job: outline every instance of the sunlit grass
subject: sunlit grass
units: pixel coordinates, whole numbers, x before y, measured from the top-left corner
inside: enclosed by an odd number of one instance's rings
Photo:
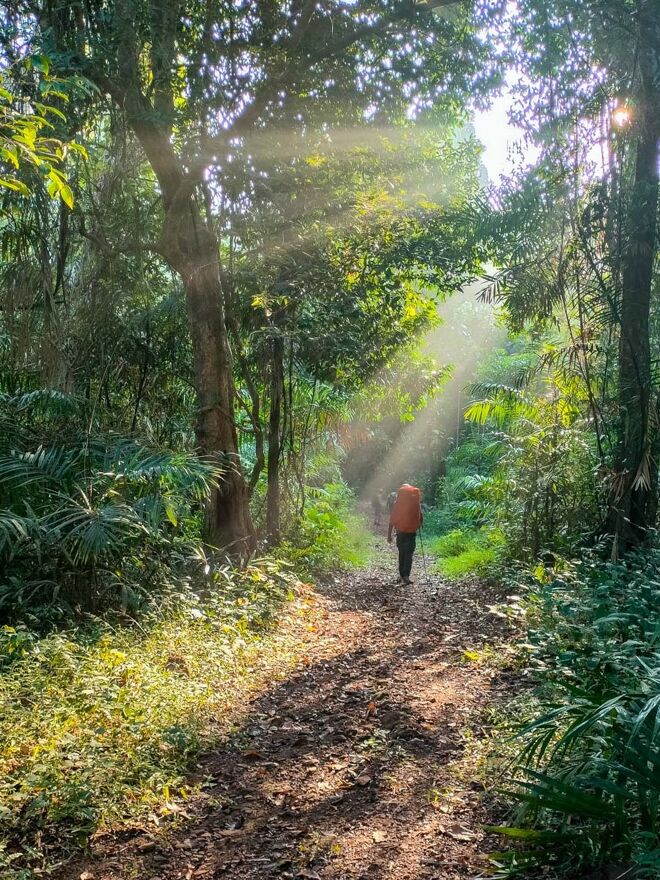
[[[285,675],[300,657],[305,617],[312,614],[312,600],[302,587],[271,563],[269,570],[250,569],[227,591],[202,603],[191,598],[150,625],[116,629],[105,623],[55,634],[39,640],[0,675],[0,874],[27,868],[25,854],[33,846],[46,866],[48,847],[81,846],[93,831],[139,816],[153,822],[178,809],[177,801],[186,796],[185,774],[198,752],[238,720],[250,694],[270,679]],[[288,613],[300,619],[302,625],[277,628],[274,623],[288,600],[294,600]],[[7,629],[4,640],[10,642],[14,634]]]
[[[492,573],[498,562],[505,539],[499,532],[492,530],[455,529],[431,541],[430,549],[438,558],[436,565],[438,572],[451,579],[460,579],[471,575],[484,576]]]

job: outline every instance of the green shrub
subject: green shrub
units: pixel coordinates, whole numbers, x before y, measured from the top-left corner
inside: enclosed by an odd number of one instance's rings
[[[446,577],[453,579],[458,579],[471,575],[483,575],[492,574],[494,566],[498,563],[504,543],[504,537],[496,530],[455,529],[431,541],[430,551],[439,557],[436,566],[438,571]]]
[[[460,579],[472,575],[485,575],[489,573],[496,559],[495,549],[482,547],[472,547],[455,556],[440,559],[438,563],[438,570],[446,577],[453,579]]]
[[[112,605],[134,609],[182,559],[194,553],[199,534],[196,515],[215,480],[221,477],[221,468],[190,453],[147,447],[133,439],[106,432],[94,437],[75,425],[81,421],[81,401],[59,392],[44,390],[14,396],[0,395],[0,494],[0,616],[6,620],[27,619],[33,626],[38,619],[68,616],[75,611],[99,611]],[[69,413],[73,425],[67,428],[63,415]]]
[[[432,544],[433,552],[442,557],[449,556],[456,556],[464,552],[472,546],[474,546],[476,538],[474,532],[461,529],[455,529],[437,538]]]
[[[280,551],[294,566],[296,570],[309,574],[362,566],[368,561],[372,537],[362,517],[356,514],[353,507],[354,495],[344,483],[330,483],[321,488],[308,488],[309,495],[303,514],[280,547]]]
[[[446,506],[430,508],[424,512],[424,535],[430,539],[433,537],[441,536],[455,527],[456,521],[452,510],[449,510]]]

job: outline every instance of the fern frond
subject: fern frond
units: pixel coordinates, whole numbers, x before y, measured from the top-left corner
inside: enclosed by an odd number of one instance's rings
[[[51,540],[55,537],[62,542],[74,563],[84,565],[96,561],[101,557],[120,552],[133,539],[148,532],[146,526],[132,507],[126,504],[105,504],[96,508],[91,505],[86,497],[82,496],[81,503],[65,506],[45,517],[43,521],[50,531]]]

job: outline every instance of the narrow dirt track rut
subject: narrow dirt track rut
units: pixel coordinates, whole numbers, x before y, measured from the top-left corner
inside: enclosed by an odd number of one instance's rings
[[[434,574],[425,583],[418,553],[411,587],[393,585],[394,552],[378,537],[378,564],[356,574],[342,575],[317,588],[304,656],[292,674],[255,696],[225,747],[206,754],[200,762],[199,777],[210,780],[202,795],[189,804],[174,828],[154,839],[144,835],[107,838],[92,861],[67,876],[98,880],[133,877],[165,880],[201,878],[320,878],[324,880],[419,880],[475,877],[484,869],[488,842],[480,826],[493,818],[491,797],[469,768],[471,755],[488,724],[488,710],[515,684],[510,672],[465,660],[464,652],[502,644],[510,635],[507,622],[487,613],[486,606],[498,600],[492,589],[477,581],[450,585]]]

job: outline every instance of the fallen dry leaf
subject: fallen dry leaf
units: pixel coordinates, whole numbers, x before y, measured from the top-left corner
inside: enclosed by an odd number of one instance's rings
[[[367,774],[362,774],[356,778],[356,784],[364,787],[365,786],[372,782],[372,777]]]
[[[378,843],[382,843],[383,841],[387,839],[387,833],[383,831],[375,830],[372,835],[374,842]]]
[[[265,757],[262,753],[255,749],[247,749],[242,752],[243,757],[247,758],[256,759],[262,759]]]
[[[444,833],[455,839],[465,841],[470,840],[475,838],[476,834],[464,825],[457,824],[444,829]]]

